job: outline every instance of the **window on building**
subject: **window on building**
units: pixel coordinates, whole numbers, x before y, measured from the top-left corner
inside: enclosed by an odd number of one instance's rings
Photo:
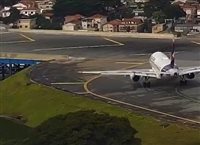
[[[27,24],[26,26],[25,24],[25,28],[28,28]]]
[[[20,28],[22,28],[22,25],[20,25]]]

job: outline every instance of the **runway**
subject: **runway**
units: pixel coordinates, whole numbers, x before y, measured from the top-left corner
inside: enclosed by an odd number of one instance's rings
[[[133,68],[150,68],[148,61],[150,54],[156,51],[170,52],[171,44],[171,40],[145,39],[123,38],[92,37],[59,35],[23,34],[27,37],[18,34],[14,34],[11,38],[14,43],[9,43],[9,35],[12,35],[12,34],[6,34],[4,39],[1,39],[1,46],[0,51],[3,52],[44,54],[69,55],[75,57],[85,58],[85,60],[74,60],[67,62],[64,60],[46,62],[34,67],[30,77],[37,82],[52,86],[62,90],[69,91],[77,94],[81,94],[98,98],[105,100],[110,103],[116,103],[120,105],[128,106],[132,108],[136,108],[145,112],[150,112],[154,115],[156,114],[160,117],[169,117],[166,119],[178,120],[185,122],[195,123],[200,124],[200,81],[198,76],[193,80],[190,79],[187,86],[179,86],[179,80],[151,80],[152,84],[150,89],[143,88],[141,82],[133,84],[128,77],[108,77],[87,75],[79,74],[78,71],[87,70],[109,70]],[[199,39],[187,38],[179,40],[176,40],[176,63],[181,66],[200,66],[200,52],[199,45],[192,42],[193,41],[198,41]]]

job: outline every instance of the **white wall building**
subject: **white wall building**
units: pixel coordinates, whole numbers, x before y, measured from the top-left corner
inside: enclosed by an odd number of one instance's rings
[[[22,3],[18,3],[12,6],[13,7],[17,9],[20,10],[28,8],[28,6]]]
[[[28,16],[31,16],[36,14],[37,10],[34,8],[27,8],[29,9],[24,9],[20,11],[20,15],[21,14]]]

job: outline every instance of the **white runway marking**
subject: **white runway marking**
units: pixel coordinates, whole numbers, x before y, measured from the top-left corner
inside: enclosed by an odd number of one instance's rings
[[[54,85],[81,85],[85,83],[83,82],[57,82],[53,83],[50,84]]]
[[[65,47],[55,48],[51,48],[37,49],[33,50],[34,52],[43,51],[50,51],[63,50],[74,49],[89,48],[93,48],[106,47],[119,46],[119,45],[114,44],[112,45],[98,45],[84,46],[77,46]]]
[[[114,43],[120,45],[118,46],[126,45],[124,44],[119,42],[108,38],[103,38],[106,40]]]
[[[137,62],[116,62],[114,63],[121,64],[132,64],[141,65],[145,63]]]
[[[192,41],[191,42],[195,44],[200,45],[200,42]]]
[[[35,40],[23,34],[18,34],[21,36],[32,42],[36,41]]]
[[[4,42],[0,42],[0,44],[8,44],[21,43],[30,42],[28,41],[6,41]]]

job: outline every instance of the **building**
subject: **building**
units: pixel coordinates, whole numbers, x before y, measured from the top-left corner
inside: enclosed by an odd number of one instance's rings
[[[146,3],[150,1],[151,0],[135,0],[135,3]]]
[[[18,28],[21,29],[32,29],[36,27],[36,19],[35,18],[33,19],[19,19],[17,25]]]
[[[62,26],[62,29],[66,31],[73,31],[81,29],[81,21],[79,20],[74,20],[72,21],[67,23]]]
[[[103,25],[103,31],[106,32],[119,32],[119,25],[120,25],[122,21],[118,19],[114,19],[116,20],[113,20]]]
[[[96,14],[88,18],[92,20],[92,28],[97,29],[95,30],[101,31],[103,26],[103,25],[107,23],[107,16],[105,16],[98,14]]]
[[[35,1],[25,0],[21,0],[20,2],[12,6],[13,7],[19,10],[30,8],[36,7],[36,5]]]
[[[64,19],[64,24],[62,28],[64,30],[68,31],[72,31],[82,29],[82,19],[84,19],[84,16],[80,15],[81,14],[78,14],[74,15],[66,16],[64,17],[65,21]]]
[[[136,16],[144,16],[144,10],[142,9],[134,9],[132,13]]]
[[[12,6],[13,7],[19,10],[21,10],[29,7],[27,5],[20,2],[21,3],[18,3]]]
[[[195,30],[196,31],[200,32],[200,25],[196,24],[179,24],[175,25],[175,32],[183,33],[187,33]]]
[[[122,21],[120,25],[119,26],[119,32],[143,32],[144,30],[144,24],[142,20],[140,19],[135,18],[132,18],[128,19],[122,19]]]
[[[81,25],[83,30],[95,30],[93,27],[93,19],[89,18],[83,18],[81,21]]]
[[[200,18],[200,4],[197,8],[197,18]]]
[[[84,18],[85,17],[79,14],[75,14],[77,15],[72,15],[66,16],[64,17],[65,21],[64,19],[64,24],[67,24],[68,22],[80,20]]]
[[[10,12],[10,7],[4,7],[4,8],[0,10],[0,17],[6,18],[4,17],[9,17],[11,13]]]
[[[166,24],[164,23],[162,24],[157,24],[153,26],[152,27],[152,33],[158,33],[164,31],[166,28]]]
[[[36,14],[37,13],[37,9],[33,7],[34,8],[26,8],[21,10],[20,13],[21,14],[27,16],[31,16]]]
[[[40,13],[44,13],[42,12],[48,10],[53,10],[53,5],[54,7],[55,2],[51,0],[44,0],[42,1],[36,1],[38,9],[40,9]]]

